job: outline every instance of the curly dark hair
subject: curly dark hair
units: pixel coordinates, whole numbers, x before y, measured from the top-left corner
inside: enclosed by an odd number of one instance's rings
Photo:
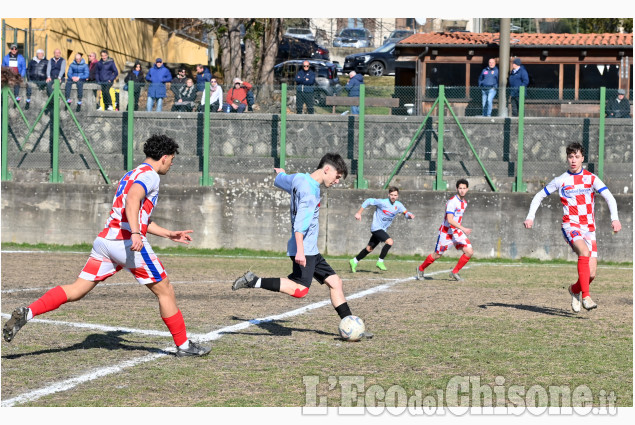
[[[467,187],[469,188],[469,184],[468,180],[464,179],[458,179],[456,183],[456,187],[458,190],[459,185],[463,184]]]
[[[171,138],[166,135],[157,135],[155,134],[148,138],[144,144],[143,150],[147,157],[151,158],[154,160],[160,160],[165,155],[178,154],[179,145]]]
[[[3,87],[7,85],[13,86],[22,82],[22,79],[20,75],[16,73],[8,67],[2,67],[1,72],[1,86]]]

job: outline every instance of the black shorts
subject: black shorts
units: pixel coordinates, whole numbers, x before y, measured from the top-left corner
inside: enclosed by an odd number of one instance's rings
[[[318,255],[306,256],[306,265],[304,268],[295,262],[295,256],[291,256],[290,258],[293,262],[293,272],[287,277],[291,280],[308,288],[311,284],[313,277],[321,284],[324,284],[325,279],[332,275],[337,274],[320,254],[316,254]]]
[[[390,239],[390,237],[385,230],[379,230],[372,232],[372,235],[367,245],[374,249],[380,242],[384,242],[389,239]]]

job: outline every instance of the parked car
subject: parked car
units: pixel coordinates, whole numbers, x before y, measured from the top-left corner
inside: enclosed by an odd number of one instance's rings
[[[406,38],[414,34],[414,30],[395,30],[391,32],[389,36],[385,37],[384,38],[384,44],[393,43],[397,43],[397,42]]]
[[[378,76],[394,74],[395,70],[395,64],[396,58],[394,54],[395,50],[395,43],[390,43],[382,46],[371,52],[362,53],[358,53],[346,56],[343,67],[343,72],[349,72],[354,70],[358,73],[374,76]]]
[[[304,39],[312,41],[315,41],[315,37],[311,30],[308,28],[288,28],[285,33],[284,36],[297,38]]]
[[[345,28],[334,38],[333,45],[335,47],[353,47],[357,48],[372,47],[372,40],[373,38],[369,30],[364,28]]]
[[[324,48],[313,41],[284,36],[278,47],[278,52],[276,58],[276,63],[278,63],[294,59],[320,59],[329,60],[329,53],[328,49]]]
[[[326,106],[326,96],[331,96],[336,95],[343,89],[340,84],[336,66],[334,63],[324,60],[308,60],[310,65],[310,69],[316,73],[316,78],[314,94],[314,102],[316,106]],[[289,60],[274,66],[274,80],[276,84],[286,83],[290,87],[295,87],[295,77],[305,60]]]

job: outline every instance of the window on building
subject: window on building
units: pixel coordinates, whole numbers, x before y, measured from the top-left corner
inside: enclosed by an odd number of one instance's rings
[[[465,64],[444,64],[428,63],[426,66],[426,93],[427,97],[436,97],[438,94],[438,85],[445,85],[446,95],[449,98],[465,98],[465,87],[466,69]]]

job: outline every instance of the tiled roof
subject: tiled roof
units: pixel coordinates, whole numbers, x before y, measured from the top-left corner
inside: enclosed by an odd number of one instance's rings
[[[523,33],[514,33],[510,35],[510,45],[535,46],[628,46],[633,47],[633,34],[610,33],[596,34],[567,34],[549,33],[545,34]],[[478,45],[499,44],[500,33],[441,32],[436,33],[421,33],[415,34],[401,41],[399,44],[434,45]]]

